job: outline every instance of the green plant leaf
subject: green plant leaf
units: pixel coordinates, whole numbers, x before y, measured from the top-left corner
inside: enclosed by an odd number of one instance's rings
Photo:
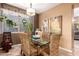
[[[0,22],[3,22],[4,18],[3,16],[0,16]]]
[[[13,27],[13,25],[14,25],[12,20],[8,19],[7,18],[6,22],[9,27]]]
[[[14,26],[18,26],[17,25],[14,21],[13,24]]]
[[[32,27],[33,29],[32,24],[31,22],[26,20],[27,19],[23,19],[22,22],[25,29],[25,31],[32,32]]]

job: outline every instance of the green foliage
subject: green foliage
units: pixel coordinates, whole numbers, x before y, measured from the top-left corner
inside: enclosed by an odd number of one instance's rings
[[[13,21],[8,19],[7,18],[6,22],[9,27],[13,27]]]
[[[22,22],[25,27],[27,24],[27,20],[25,19],[23,19]]]
[[[4,22],[2,21],[8,17],[5,16],[0,16],[0,22]]]
[[[31,32],[32,32],[32,24],[29,19],[29,21],[28,21],[25,19],[23,19],[22,22],[24,27],[26,31]]]
[[[13,24],[14,26],[18,26],[17,25],[14,21]]]
[[[31,32],[32,32],[32,23],[30,23],[32,22],[28,23],[28,31]]]
[[[26,32],[28,31],[27,26],[28,28],[28,23],[26,19],[23,19],[22,21],[24,29],[25,29],[25,33]]]
[[[14,27],[12,26],[16,25],[12,20],[8,19],[7,18],[6,22],[9,27]]]

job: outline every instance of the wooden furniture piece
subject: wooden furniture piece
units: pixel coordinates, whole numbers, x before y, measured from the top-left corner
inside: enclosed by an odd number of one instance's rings
[[[4,32],[3,35],[3,41],[1,42],[1,46],[3,49],[4,50],[7,52],[9,51],[10,48],[11,50],[12,42],[11,32]]]
[[[36,53],[38,51],[35,49],[30,45],[31,35],[30,33],[22,33],[20,37],[22,46],[21,45],[21,49],[22,55],[28,56],[32,55],[36,55],[33,53]]]
[[[22,33],[25,33],[23,32],[11,32],[12,41],[12,45],[22,44],[21,43],[20,37]],[[3,34],[0,34],[0,49],[1,47],[1,43],[3,40]]]

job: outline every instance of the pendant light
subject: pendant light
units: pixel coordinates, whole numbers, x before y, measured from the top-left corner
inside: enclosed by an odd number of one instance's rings
[[[30,3],[30,8],[27,8],[27,15],[30,16],[34,16],[35,14],[35,10],[36,9],[32,8],[32,3]]]

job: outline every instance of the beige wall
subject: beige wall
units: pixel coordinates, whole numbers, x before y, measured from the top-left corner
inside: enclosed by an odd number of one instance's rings
[[[74,8],[78,8],[79,7],[79,3],[74,3]]]
[[[41,26],[42,22],[41,22],[43,19],[57,16],[62,15],[63,18],[62,23],[62,34],[60,42],[60,46],[66,49],[71,50],[72,50],[72,17],[73,15],[72,4],[61,4],[49,10],[44,12],[39,15],[39,28]]]

